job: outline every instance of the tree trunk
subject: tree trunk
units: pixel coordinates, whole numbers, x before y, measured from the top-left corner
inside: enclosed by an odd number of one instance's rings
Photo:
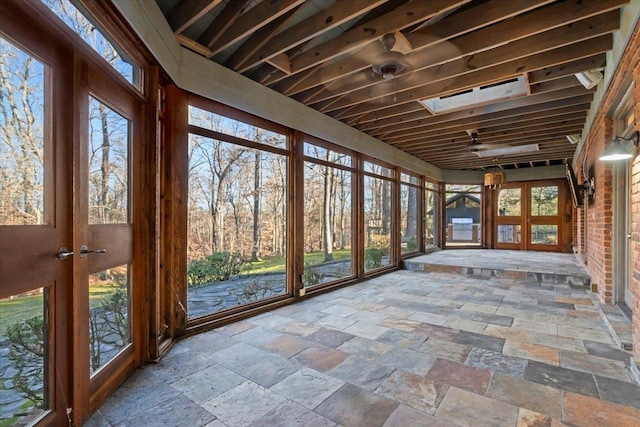
[[[408,199],[406,217],[407,222],[405,232],[405,237],[415,239],[417,231],[417,191],[414,187],[408,187]]]
[[[385,181],[381,181],[382,189],[382,233],[386,235],[390,233],[391,219],[391,203],[390,186],[389,182]]]
[[[260,185],[261,181],[260,177],[261,173],[261,154],[256,149],[254,159],[254,189],[253,224],[253,244],[251,256],[251,261],[258,261],[260,258],[260,229],[259,225],[260,215],[261,193]]]
[[[101,209],[103,223],[106,223],[108,206],[110,164],[109,160],[110,152],[110,144],[108,124],[107,115],[104,107],[100,102],[99,107],[99,111],[101,120],[102,134],[102,148],[101,175],[101,185],[99,199],[98,203]]]
[[[324,257],[325,261],[333,261],[333,240],[331,222],[332,224],[331,205],[331,196],[333,184],[333,171],[328,167],[324,167],[324,174],[323,203],[324,201],[322,222],[323,228],[323,239],[324,243],[323,247],[324,251]]]

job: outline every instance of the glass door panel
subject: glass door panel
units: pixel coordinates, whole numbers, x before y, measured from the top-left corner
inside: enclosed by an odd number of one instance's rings
[[[304,239],[305,245],[303,283],[305,287],[313,287],[354,275],[351,228],[352,206],[351,190],[352,186],[352,171],[331,167],[326,164],[309,161],[305,161],[304,222]],[[326,160],[334,163],[335,156],[327,150]]]
[[[29,292],[0,299],[0,311],[2,315],[2,326],[0,330],[0,342],[3,343],[0,353],[0,425],[23,425],[37,418],[50,408],[49,373],[51,368],[49,360],[50,344],[49,333],[50,329],[48,287],[38,287]]]
[[[497,189],[494,198],[494,247],[500,249],[552,251],[561,251],[563,246],[561,239],[563,223],[562,219],[567,217],[562,210],[566,209],[562,203],[564,195],[564,188],[559,181],[532,181],[534,182],[511,183]]]
[[[527,247],[533,250],[545,250],[556,251],[560,250],[560,243],[559,239],[561,222],[559,212],[560,185],[541,185],[531,184],[529,191],[529,216],[527,219],[529,231]]]
[[[53,379],[57,375],[64,375],[64,366],[58,367],[51,343],[56,326],[66,319],[62,316],[53,320],[50,315],[61,302],[71,274],[71,263],[60,260],[55,255],[64,236],[66,216],[63,194],[56,194],[57,178],[53,172],[53,140],[49,117],[51,106],[52,89],[48,77],[57,64],[51,57],[46,64],[27,49],[17,45],[0,31],[0,254],[0,375],[0,426],[32,424],[47,416],[51,411],[62,406],[54,393]],[[60,349],[67,343],[62,336],[59,340]],[[59,167],[65,168],[65,159],[59,159]],[[49,298],[57,293],[60,299],[56,301]],[[62,152],[65,147],[61,142],[59,146]],[[62,349],[57,360],[62,359]]]
[[[131,294],[128,264],[119,265],[124,254],[131,255],[130,226],[130,147],[132,125],[129,120],[94,96],[89,96],[88,135],[87,199],[89,232],[92,242],[80,248],[82,257],[87,257],[89,264],[88,290],[89,300],[88,326],[89,330],[89,369],[92,376],[117,356],[131,341]]]
[[[503,249],[522,249],[522,204],[523,204],[521,187],[497,188],[496,205],[495,210],[496,214],[495,219],[495,247]]]
[[[364,247],[365,263],[364,268],[366,272],[387,266],[393,263],[391,251],[391,226],[392,216],[391,181],[380,178],[364,176],[364,210],[365,242]]]

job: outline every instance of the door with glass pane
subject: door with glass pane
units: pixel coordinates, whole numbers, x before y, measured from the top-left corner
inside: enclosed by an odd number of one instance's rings
[[[563,247],[563,228],[567,228],[563,221],[571,214],[566,212],[565,188],[564,181],[556,180],[554,181],[539,181],[507,184],[495,190],[494,205],[494,247],[498,249],[532,250],[541,251],[561,251]]]
[[[110,388],[116,373],[134,364],[133,309],[133,225],[136,199],[132,196],[138,191],[132,179],[131,160],[136,157],[136,141],[140,141],[140,104],[137,98],[123,87],[106,79],[96,67],[88,62],[86,70],[88,84],[80,90],[80,113],[78,119],[82,130],[74,148],[78,162],[74,179],[74,227],[75,231],[74,248],[80,254],[76,259],[75,280],[78,294],[84,296],[75,318],[77,331],[84,331],[77,344],[78,374],[89,379],[89,396],[91,400]]]
[[[523,213],[522,186],[510,184],[495,190],[496,194],[495,201],[496,205],[495,210],[495,226],[494,230],[495,242],[495,248],[502,249],[513,249],[518,250],[523,248],[522,230],[523,228]]]
[[[53,102],[70,88],[70,69],[64,66],[66,55],[45,50],[33,39],[21,17],[0,8],[0,14],[11,20],[15,18],[15,32],[0,27],[0,320],[0,425],[22,425],[46,418],[50,421],[66,419],[65,402],[69,397],[69,360],[70,334],[64,323],[69,320],[72,283],[72,262],[63,255],[71,244],[69,183],[71,166],[66,143],[70,138],[68,122],[65,117],[53,115]],[[50,76],[56,76],[55,84]]]
[[[548,182],[532,183],[528,185],[528,200],[527,233],[526,250],[553,251],[561,251],[561,238],[562,218],[561,213],[562,189],[565,188],[558,183]]]

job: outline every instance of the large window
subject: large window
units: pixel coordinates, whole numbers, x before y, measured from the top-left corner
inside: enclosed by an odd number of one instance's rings
[[[92,19],[91,14],[83,12],[68,0],[41,0],[48,7],[72,30],[78,35],[111,66],[127,81],[140,90],[142,86],[141,69],[118,44],[109,40],[108,32],[102,31],[99,25]]]
[[[305,161],[304,166],[304,263],[303,286],[311,287],[354,275],[352,236],[352,204],[353,160],[351,155],[328,149],[305,141],[304,148]]]
[[[391,242],[392,236],[392,219],[393,182],[388,177],[393,175],[392,169],[367,161],[364,165],[365,174],[364,179],[364,270],[367,272],[394,264]]]
[[[452,184],[446,184],[445,190],[446,238],[446,246],[476,246],[481,244],[481,193],[482,189],[480,185]]]
[[[288,166],[287,136],[258,126],[194,107],[189,108],[189,187],[187,253],[188,315],[190,319],[286,294],[287,238],[287,198]]]
[[[400,173],[400,242],[401,254],[406,254],[420,251],[421,247],[421,243],[419,239],[418,226],[419,222],[418,219],[421,206],[419,202],[421,191],[421,181],[418,177],[405,173]]]

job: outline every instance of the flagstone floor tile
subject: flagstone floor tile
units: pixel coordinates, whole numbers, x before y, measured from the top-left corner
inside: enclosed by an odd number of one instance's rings
[[[252,427],[294,426],[315,427],[336,427],[335,423],[300,405],[294,402],[286,401],[270,411],[249,425]],[[219,427],[225,427],[221,423]]]
[[[551,347],[547,347],[542,345],[532,344],[525,342],[507,340],[503,349],[503,353],[506,355],[518,357],[559,366],[559,350]]]
[[[611,427],[636,427],[640,418],[640,410],[600,400],[595,398],[569,392],[564,394],[563,400],[564,414],[564,420],[573,425],[586,426]]]
[[[640,385],[626,381],[622,381],[601,376],[595,375],[596,382],[599,390],[601,399],[610,402],[635,408],[640,410]]]
[[[452,422],[460,426],[479,427],[515,426],[518,418],[518,407],[455,387],[451,387],[447,392],[443,400],[436,411],[436,417],[443,418]]]
[[[489,385],[486,396],[517,406],[542,413],[557,418],[562,418],[562,402],[561,404],[562,391],[552,387],[501,374],[494,374]]]
[[[212,330],[177,341],[160,362],[137,369],[123,385],[109,397],[86,425],[101,427],[125,425],[180,425],[217,427],[318,426],[435,426],[511,427],[612,426],[640,425],[640,386],[633,384],[625,371],[632,353],[616,349],[594,305],[595,298],[588,290],[560,284],[526,282],[516,277],[459,275],[442,272],[396,271]],[[514,264],[523,254],[490,250],[489,255]],[[544,272],[557,260],[559,254],[546,254]],[[440,251],[447,257],[457,251]]]
[[[320,371],[325,372],[335,367],[344,361],[348,355],[347,353],[319,344],[310,347],[297,354],[292,358],[302,365],[307,366]]]
[[[594,374],[623,381],[630,381],[624,362],[594,356],[587,354],[568,351],[560,351],[560,366],[576,370]]]
[[[250,381],[246,381],[230,390],[206,402],[202,405],[205,409],[214,415],[223,423],[230,426],[236,426],[247,425],[251,423],[267,413],[282,403],[286,401],[284,397],[257,384]]]
[[[383,426],[386,421],[394,410],[398,407],[399,403],[395,401],[363,389],[351,384],[345,384],[319,406],[316,408],[315,412],[343,426],[364,427],[370,427]]]
[[[474,348],[470,353],[464,363],[467,365],[487,370],[494,372],[494,374],[499,373],[518,378],[524,378],[524,374],[527,364],[527,360],[521,358],[506,356],[500,353],[484,349]]]
[[[438,359],[426,376],[426,378],[461,388],[475,393],[482,394],[486,392],[491,376],[491,372],[486,370],[442,359]]]
[[[326,373],[332,376],[359,386],[370,391],[374,390],[394,371],[393,367],[374,362],[359,356],[348,356],[342,363]]]
[[[283,396],[309,409],[313,409],[321,403],[343,385],[344,382],[318,371],[308,368],[303,368],[271,387],[270,389]]]
[[[450,422],[411,408],[401,404],[391,415],[382,427],[409,427],[407,426],[416,427],[457,427],[457,425]]]
[[[541,363],[534,361],[530,361],[525,372],[525,379],[531,381],[557,388],[557,389],[569,391],[589,396],[598,397],[598,390],[593,375],[557,366]]]

